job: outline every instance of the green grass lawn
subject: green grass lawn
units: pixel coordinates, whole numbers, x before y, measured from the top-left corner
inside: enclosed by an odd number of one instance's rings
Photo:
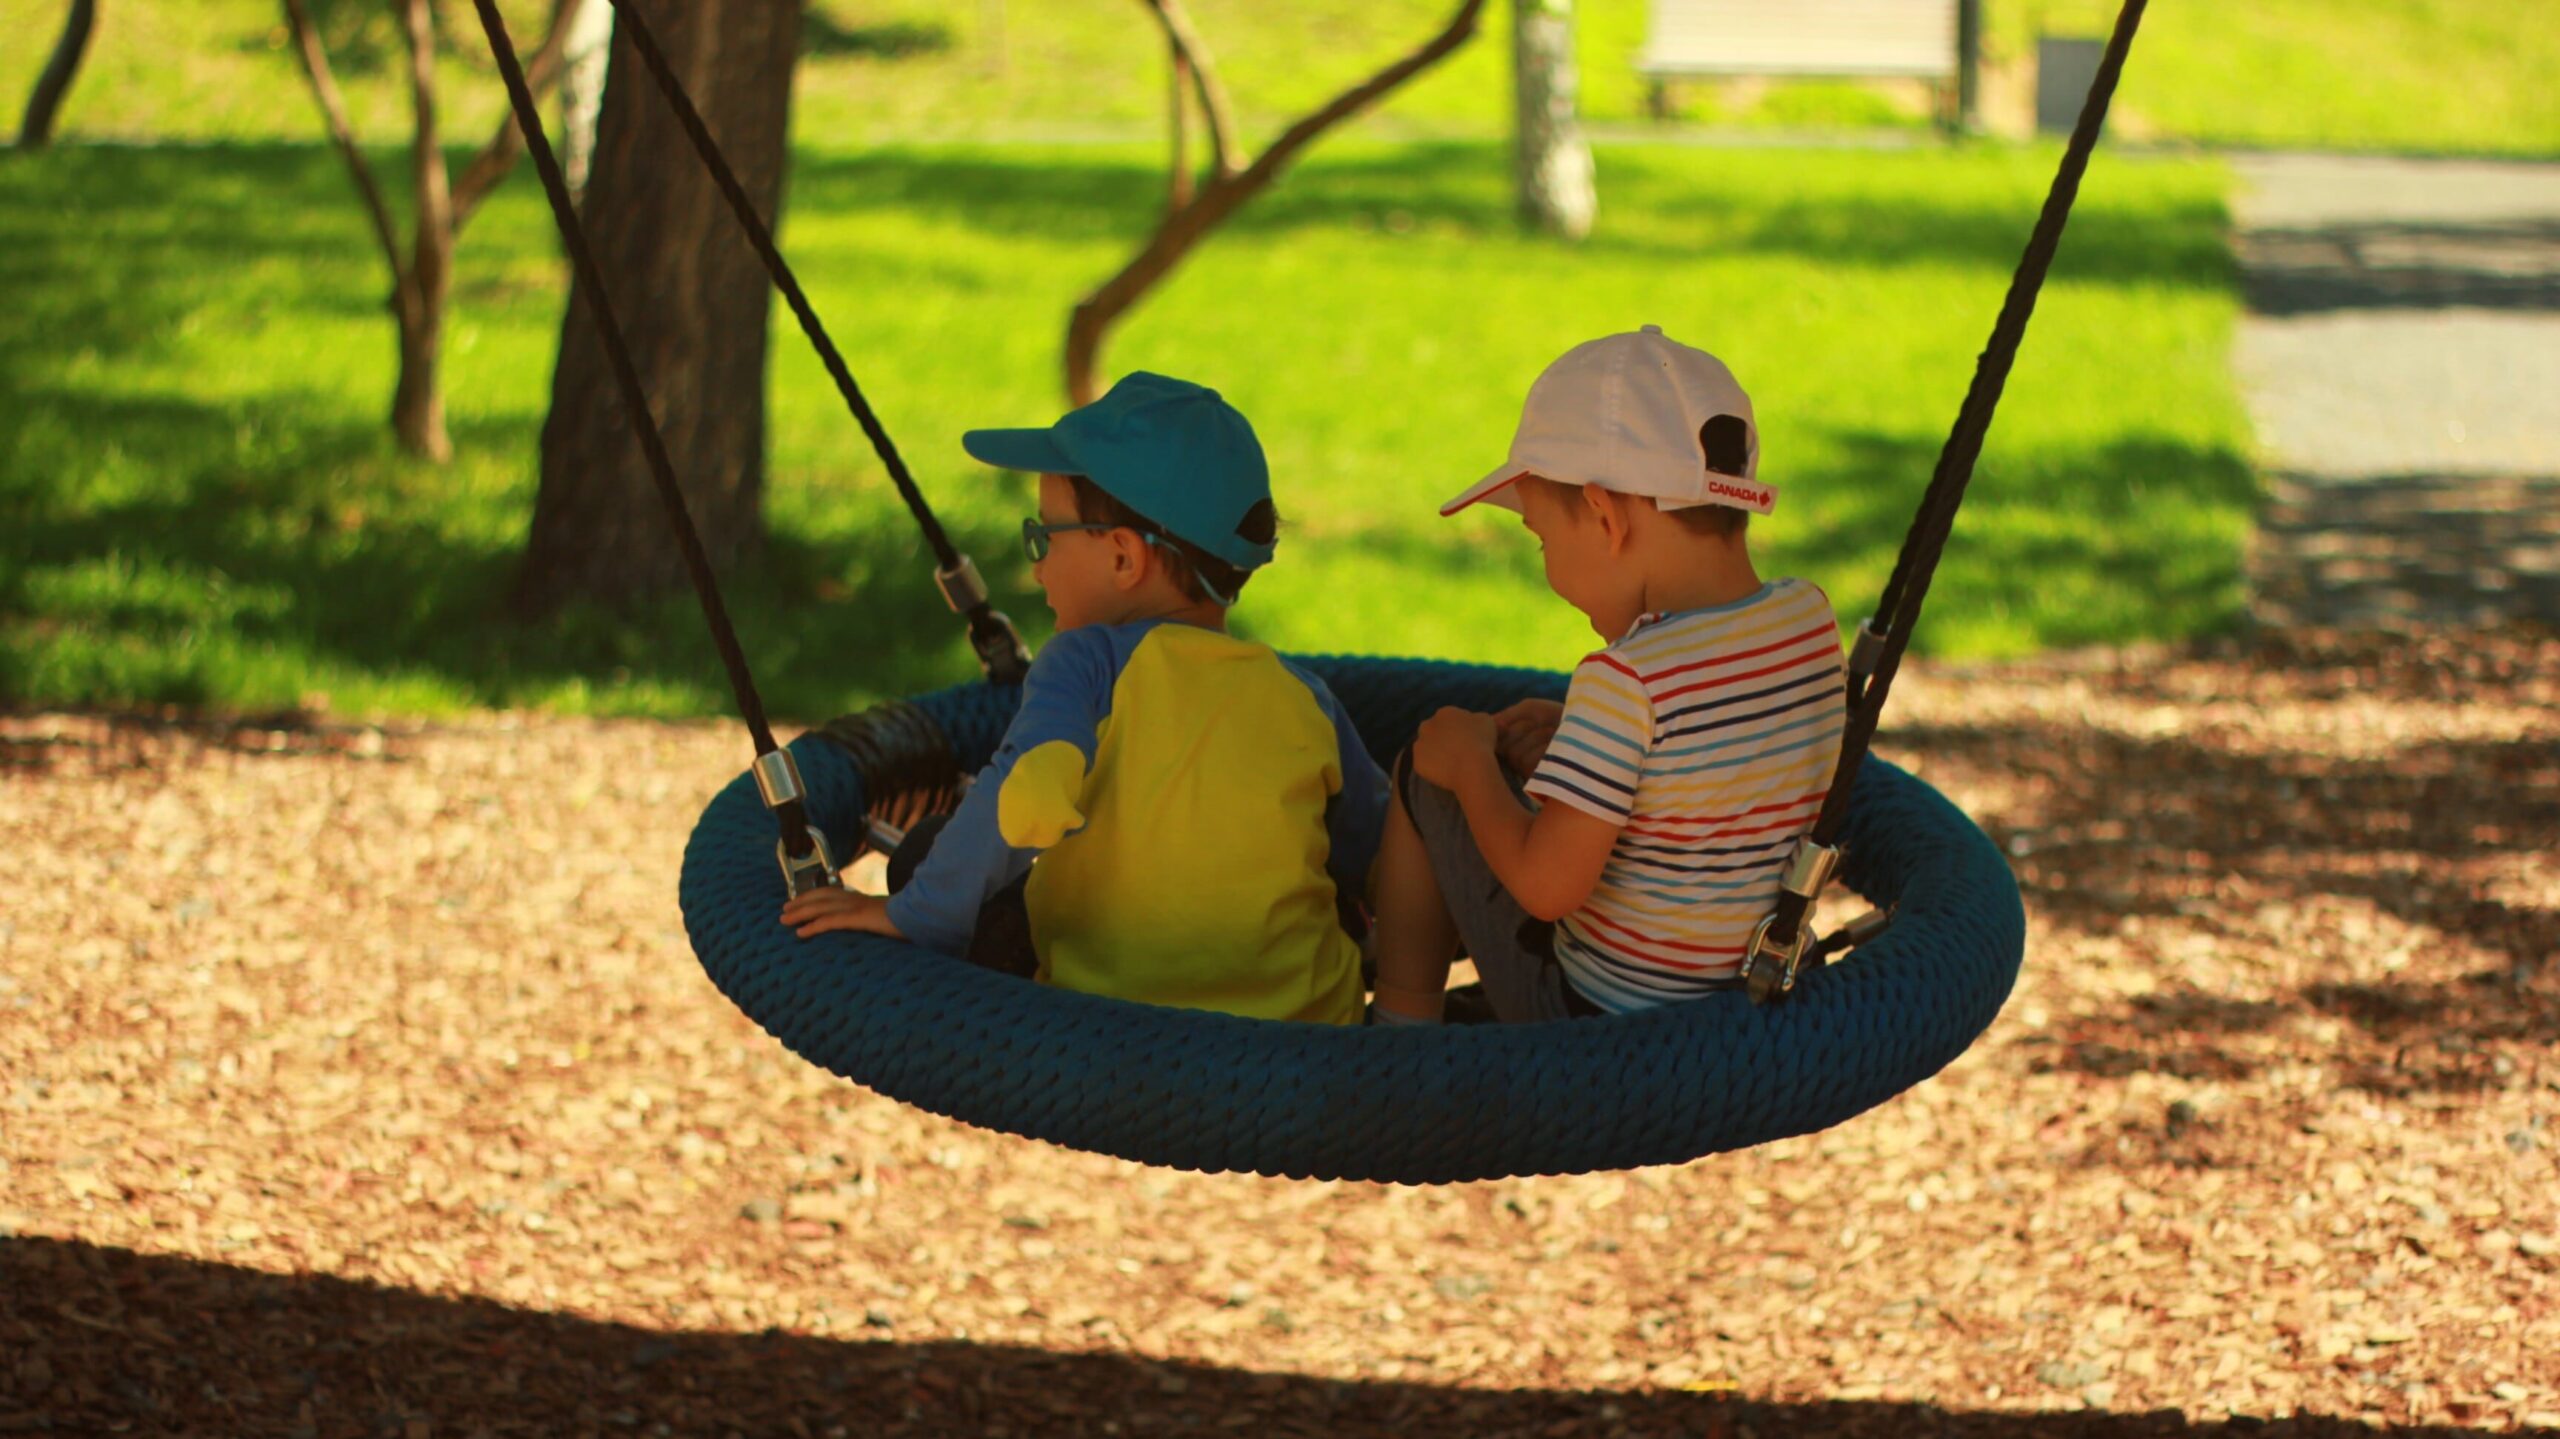
[[[529,183],[511,184],[464,240],[447,372],[458,461],[440,469],[398,459],[383,426],[393,365],[382,270],[336,158],[313,145],[70,149],[0,166],[0,699],[283,707],[323,694],[336,713],[434,713],[487,704],[663,714],[721,710],[727,696],[687,598],[628,621],[588,614],[517,628],[495,614],[530,514],[532,463],[563,291],[555,243]],[[1606,148],[1602,229],[1579,251],[1516,235],[1499,145],[1351,142],[1327,149],[1192,259],[1116,339],[1108,368],[1152,367],[1218,384],[1258,422],[1288,518],[1279,561],[1238,610],[1239,627],[1282,646],[1564,665],[1589,637],[1538,585],[1531,548],[1505,515],[1437,521],[1432,505],[1499,457],[1526,382],[1563,347],[1649,321],[1721,352],[1756,392],[1780,511],[1753,531],[1765,568],[1816,577],[1853,619],[1880,587],[2049,177],[2053,153],[1985,148],[1896,154]],[[2236,310],[2217,164],[2103,158],[2093,170],[1934,593],[1922,646],[1952,656],[2200,634],[2234,621],[2254,482],[2227,353]],[[782,238],[923,484],[1029,629],[1046,625],[1010,535],[1028,492],[959,453],[964,426],[1045,421],[1061,409],[1056,359],[1066,304],[1118,261],[1160,190],[1151,147],[803,149]],[[770,553],[733,582],[741,630],[776,711],[809,719],[972,672],[910,527],[867,447],[787,320],[776,325]]]
[[[2560,155],[2560,33],[2544,0],[2250,0],[2152,5],[2117,103],[2121,135],[2206,143]],[[796,120],[802,139],[820,146],[1155,131],[1163,108],[1163,58],[1149,21],[1135,2],[955,4],[942,0],[813,0]],[[187,0],[183,3],[105,5],[89,68],[64,117],[67,134],[134,139],[304,140],[320,133],[272,0]],[[1432,32],[1446,0],[1191,1],[1199,28],[1218,57],[1247,127],[1260,136]],[[1507,6],[1492,4],[1479,40],[1393,98],[1370,128],[1381,133],[1488,137],[1507,126]],[[1735,126],[1924,126],[1917,95],[1836,82],[1696,87],[1682,90],[1686,118]],[[1643,87],[1632,66],[1646,29],[1644,0],[1584,0],[1577,6],[1585,112],[1597,121],[1635,122],[1644,115]],[[1987,64],[2025,85],[2036,32],[2103,33],[2115,10],[2111,0],[1988,0]],[[0,47],[0,105],[12,119],[60,21],[64,0],[0,0],[0,35],[34,38]],[[495,83],[456,53],[445,103],[462,135],[484,133],[502,108]],[[366,135],[393,137],[404,101],[386,65],[365,73],[349,56],[350,99]],[[480,43],[467,6],[454,5],[457,52]],[[526,44],[539,0],[508,0]],[[374,48],[389,55],[386,23]]]

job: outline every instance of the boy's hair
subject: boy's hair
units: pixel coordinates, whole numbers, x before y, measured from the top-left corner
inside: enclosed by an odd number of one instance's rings
[[[1735,507],[1709,504],[1662,511],[1692,533],[1704,536],[1729,537],[1741,535],[1746,528],[1751,513]],[[1552,487],[1559,499],[1577,498],[1580,487],[1531,474],[1523,479]],[[1655,503],[1644,496],[1628,495],[1630,501]],[[1573,512],[1578,516],[1580,512],[1577,506]]]
[[[1741,535],[1747,527],[1751,512],[1726,505],[1699,505],[1665,512],[1691,532],[1707,536],[1730,537]]]
[[[1232,605],[1253,572],[1239,568],[1166,531],[1162,526],[1133,509],[1084,476],[1067,476],[1074,493],[1078,522],[1130,528],[1158,538],[1172,582],[1185,597],[1196,602],[1222,598]],[[1275,539],[1279,521],[1275,505],[1266,499],[1255,504],[1239,531],[1241,537],[1255,544],[1269,544]]]

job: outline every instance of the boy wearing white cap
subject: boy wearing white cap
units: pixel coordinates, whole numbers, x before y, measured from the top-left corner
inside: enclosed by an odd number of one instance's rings
[[[1494,1018],[1514,1023],[1624,1012],[1737,986],[1747,937],[1775,902],[1783,864],[1822,806],[1846,721],[1838,623],[1823,592],[1803,579],[1761,580],[1747,550],[1747,516],[1771,512],[1775,489],[1758,477],[1758,436],[1749,399],[1723,363],[1649,327],[1576,346],[1532,385],[1507,461],[1442,507],[1444,517],[1482,501],[1516,512],[1540,543],[1548,582],[1608,643],[1576,665],[1565,702],[1526,700],[1495,716],[1444,708],[1424,723],[1398,769],[1379,860],[1375,1019],[1384,1024],[1438,1021],[1453,955],[1461,947],[1475,959]]]

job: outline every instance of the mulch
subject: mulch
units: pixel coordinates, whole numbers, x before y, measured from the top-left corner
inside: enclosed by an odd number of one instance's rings
[[[0,726],[0,1433],[355,1436],[1068,1434],[1959,1435],[2425,1432],[2560,1428],[2560,855],[2560,639],[2514,631],[2407,638],[2299,636],[1905,673],[1882,748],[1960,802],[2013,857],[2032,924],[2025,977],[1991,1033],[1934,1081],[1829,1132],[1668,1169],[1416,1189],[1169,1172],[1060,1150],[916,1113],[798,1062],[716,995],[686,950],[672,896],[680,847],[702,801],[747,758],[737,727],[499,716],[428,728],[19,713]]]

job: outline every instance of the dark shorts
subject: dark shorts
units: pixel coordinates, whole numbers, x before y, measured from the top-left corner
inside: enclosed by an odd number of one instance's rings
[[[1475,962],[1493,1018],[1506,1023],[1533,1022],[1593,1016],[1604,1012],[1566,982],[1554,955],[1552,922],[1537,920],[1522,909],[1484,860],[1454,794],[1412,774],[1409,750],[1399,754],[1393,767],[1396,790],[1424,845],[1445,904],[1468,956]],[[1514,793],[1522,792],[1519,778],[1511,778]]]
[[[999,890],[982,905],[966,958],[970,963],[1025,978],[1037,975],[1039,960],[1033,941],[1026,901],[1027,874]],[[947,814],[923,818],[911,827],[888,862],[886,880],[891,895],[902,889],[933,845],[948,820]]]

